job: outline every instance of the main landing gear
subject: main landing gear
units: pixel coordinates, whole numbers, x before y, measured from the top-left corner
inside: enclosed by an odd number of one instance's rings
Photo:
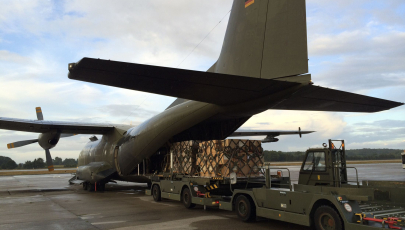
[[[83,189],[91,192],[94,191],[104,191],[105,189],[105,183],[100,182],[94,183],[87,182],[83,182],[82,187],[83,185]]]

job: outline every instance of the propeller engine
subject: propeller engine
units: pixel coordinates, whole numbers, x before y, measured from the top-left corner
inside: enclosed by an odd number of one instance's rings
[[[46,158],[46,162],[48,167],[48,171],[54,171],[53,161],[49,150],[56,146],[59,141],[60,137],[61,138],[73,136],[76,134],[61,134],[63,133],[52,131],[54,132],[41,133],[38,137],[38,139],[28,140],[16,142],[8,144],[7,145],[8,149],[20,147],[39,142],[38,143],[45,151]],[[43,120],[43,116],[42,112],[41,107],[37,107],[36,109],[37,117],[38,120]]]

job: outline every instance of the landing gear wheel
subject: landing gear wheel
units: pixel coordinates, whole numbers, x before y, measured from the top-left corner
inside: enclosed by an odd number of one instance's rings
[[[88,183],[87,188],[88,191],[90,192],[95,191],[95,184]]]
[[[315,226],[317,230],[343,230],[343,224],[339,214],[338,214],[336,210],[329,206],[321,206],[315,211],[314,220]]]
[[[154,201],[159,202],[161,201],[161,193],[160,189],[158,185],[154,185],[152,188],[152,193]]]
[[[88,190],[88,183],[87,182],[83,182],[82,185],[84,190]]]
[[[97,186],[97,191],[105,191],[105,183],[98,183]]]
[[[255,205],[250,199],[243,195],[239,196],[238,196],[236,200],[235,207],[237,214],[240,219],[245,222],[249,222],[255,220],[256,216],[256,209]]]
[[[189,209],[194,208],[196,205],[192,203],[192,196],[190,191],[189,188],[184,188],[182,194],[182,201],[185,207]]]

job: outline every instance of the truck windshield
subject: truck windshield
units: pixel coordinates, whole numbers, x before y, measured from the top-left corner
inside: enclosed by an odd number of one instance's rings
[[[303,165],[303,170],[310,171],[324,171],[326,170],[325,163],[325,152],[309,152],[306,159],[304,166]]]

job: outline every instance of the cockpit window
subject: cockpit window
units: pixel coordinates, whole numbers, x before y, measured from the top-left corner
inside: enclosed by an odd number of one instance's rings
[[[325,154],[325,152],[309,152],[307,156],[307,158],[303,167],[303,170],[308,171],[326,171]]]

